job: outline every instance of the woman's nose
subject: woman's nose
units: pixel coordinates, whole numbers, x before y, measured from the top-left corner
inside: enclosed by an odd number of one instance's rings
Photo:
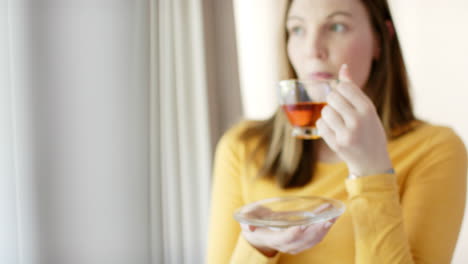
[[[322,35],[318,32],[316,33],[310,34],[307,40],[307,57],[311,59],[315,59],[324,60],[328,57],[328,50],[327,48],[326,41]]]

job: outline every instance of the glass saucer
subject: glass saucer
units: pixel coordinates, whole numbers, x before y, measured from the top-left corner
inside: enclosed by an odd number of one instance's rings
[[[234,217],[239,223],[244,224],[261,227],[278,228],[286,228],[296,226],[306,225],[328,221],[339,216],[344,213],[345,209],[344,203],[338,200],[315,196],[301,197],[293,197],[278,197],[261,200],[246,205],[240,208],[234,213]]]

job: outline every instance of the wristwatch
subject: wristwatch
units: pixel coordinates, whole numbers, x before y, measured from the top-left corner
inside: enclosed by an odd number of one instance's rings
[[[351,173],[349,174],[347,179],[353,180],[354,179],[365,177],[367,176],[359,176]],[[391,168],[382,173],[383,174],[395,174],[395,172],[394,168]]]

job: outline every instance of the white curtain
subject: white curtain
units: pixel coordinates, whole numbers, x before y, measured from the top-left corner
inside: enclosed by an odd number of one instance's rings
[[[32,173],[35,169],[33,153],[35,149],[33,141],[34,134],[32,126],[33,105],[31,98],[32,90],[27,88],[31,86],[32,68],[28,46],[31,31],[28,25],[29,20],[27,10],[22,8],[24,3],[8,1],[0,1],[0,8],[0,156],[0,259],[6,263],[38,263],[38,222],[36,201],[37,193],[35,188],[37,181]]]
[[[207,92],[205,65],[204,36],[202,14],[202,0],[160,0],[153,3],[151,10],[152,55],[151,86],[151,135],[154,136],[152,142],[152,182],[151,186],[153,215],[153,263],[202,263],[205,251],[211,164],[211,154]]]
[[[13,142],[14,138],[12,114],[12,95],[10,87],[9,65],[10,55],[10,46],[6,37],[9,33],[7,14],[7,2],[3,1],[0,4],[0,63],[0,211],[0,258],[9,263],[17,263],[18,247],[18,243],[16,197],[16,185],[13,177],[8,176],[14,174],[15,169],[14,164],[14,146]]]
[[[200,2],[187,0],[81,0],[0,0],[0,264],[64,264],[203,263],[208,208],[211,150],[205,75],[203,31]]]

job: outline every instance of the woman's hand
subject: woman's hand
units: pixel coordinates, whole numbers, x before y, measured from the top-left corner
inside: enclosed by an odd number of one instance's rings
[[[298,226],[282,229],[278,229],[263,227],[257,227],[249,225],[241,224],[242,234],[249,243],[267,257],[273,257],[278,252],[293,254],[297,254],[318,244],[326,235],[337,218],[325,222],[303,226]],[[253,216],[266,216],[274,213],[270,210],[263,207],[259,207],[250,213]],[[325,206],[314,211],[317,213],[329,207]]]
[[[385,132],[375,108],[372,102],[364,93],[361,89],[354,84],[349,74],[348,66],[343,65],[340,70],[339,76],[340,82],[335,90],[330,93],[327,98],[328,105],[322,111],[322,116],[317,122],[317,126],[321,136],[332,150],[346,163],[350,172],[358,176],[362,176],[382,173],[391,168],[392,166],[387,149],[387,141]]]

